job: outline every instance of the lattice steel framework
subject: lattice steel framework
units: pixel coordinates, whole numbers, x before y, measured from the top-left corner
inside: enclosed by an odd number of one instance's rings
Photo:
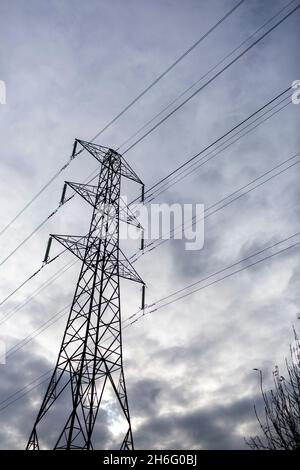
[[[45,261],[49,258],[49,252],[52,240],[56,240],[81,260],[82,264],[71,308],[56,364],[27,445],[27,449],[40,449],[43,445],[43,438],[39,439],[40,426],[45,425],[50,408],[60,399],[63,406],[63,424],[59,429],[55,421],[54,430],[47,431],[48,436],[53,438],[53,449],[93,449],[93,432],[105,389],[110,384],[118,402],[120,412],[125,420],[127,429],[121,447],[124,451],[134,448],[123,366],[120,297],[120,277],[135,281],[144,285],[143,281],[120,249],[119,242],[119,223],[123,221],[140,227],[139,223],[127,207],[120,208],[120,190],[122,177],[128,178],[138,183],[142,182],[121,155],[110,149],[76,139],[73,151],[74,156],[78,143],[100,162],[100,172],[97,186],[67,182],[64,187],[62,198],[63,203],[68,185],[85,199],[93,208],[89,232],[86,236],[51,235],[46,252]]]

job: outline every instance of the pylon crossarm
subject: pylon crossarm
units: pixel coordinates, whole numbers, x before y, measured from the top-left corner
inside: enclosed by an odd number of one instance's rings
[[[120,254],[119,261],[119,273],[120,277],[123,277],[130,280],[143,284],[145,284],[142,278],[141,278],[124,253],[120,248],[119,250]]]
[[[96,199],[97,195],[97,186],[86,184],[72,182],[66,181],[66,184],[70,187],[78,194],[86,200],[90,205],[94,206],[95,204]]]
[[[87,202],[93,207],[95,206],[96,202],[100,205],[103,200],[104,194],[97,196],[97,186],[85,184],[70,182],[67,181],[66,184],[69,186]],[[124,200],[120,197],[121,203],[119,209],[119,215],[120,221],[130,224],[138,228],[142,228],[139,221],[131,210],[128,205],[125,204]]]
[[[121,156],[122,166],[121,174],[125,177],[140,184],[143,184],[139,177],[137,175],[128,163],[124,158],[125,157]]]
[[[117,153],[115,150],[105,147],[92,143],[91,143],[78,139],[75,140],[83,147],[103,165],[106,166],[108,165],[108,155],[113,157],[121,162],[121,176],[125,177],[140,184],[144,184],[143,183],[131,167],[121,154]]]
[[[130,208],[124,201],[122,197],[120,197],[121,204],[119,213],[120,221],[130,224],[140,229],[142,229],[142,227],[139,221],[136,216]]]
[[[87,245],[87,241],[90,240],[91,244],[91,249],[89,254],[89,258],[93,258],[97,250],[97,241],[98,241],[97,237],[89,237],[88,235],[82,236],[66,235],[62,235],[52,234],[51,237],[57,241],[71,252],[82,261],[85,260],[85,257]],[[89,260],[87,257],[86,261],[88,264]],[[93,246],[95,248],[92,250]]]

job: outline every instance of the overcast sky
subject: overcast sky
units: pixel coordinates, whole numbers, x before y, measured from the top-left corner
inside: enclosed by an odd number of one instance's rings
[[[224,0],[63,0],[0,0],[0,79],[6,83],[6,105],[0,104],[1,136],[1,183],[0,187],[1,229],[69,158],[74,138],[89,140],[141,91],[227,12],[238,1]],[[292,325],[298,328],[300,261],[299,247],[278,256],[151,314],[124,331],[125,372],[136,448],[221,449],[245,449],[244,437],[259,432],[252,405],[260,400],[258,378],[253,368],[261,368],[269,385],[275,364],[282,365],[292,339]],[[299,15],[299,10],[125,156],[146,185],[150,186],[300,78],[299,53]],[[143,257],[134,265],[147,284],[147,303],[198,280],[270,244],[299,231],[299,164],[208,218],[205,223],[205,244],[201,251],[186,251],[182,241],[169,241]],[[202,203],[208,206],[300,151],[299,133],[300,105],[289,104],[286,108],[188,177],[159,196],[156,202]],[[166,104],[193,83],[287,4],[288,0],[247,0],[232,15],[114,125],[97,139],[97,143],[116,148]],[[41,264],[49,233],[85,234],[91,212],[84,202],[74,198],[13,256],[0,266],[0,300],[5,297]],[[26,385],[54,366],[66,321],[66,313],[61,319],[7,358],[7,363],[0,366],[0,402]],[[72,300],[79,264],[75,265],[48,288],[43,290],[1,326],[1,337],[8,350],[32,333]],[[96,161],[86,153],[80,156],[0,238],[0,262],[57,206],[64,180],[81,181],[96,167]],[[46,387],[46,382],[3,410],[0,403],[0,448],[24,448]],[[17,307],[73,257],[67,255],[41,273],[1,307],[3,315]],[[98,423],[96,447],[118,447],[120,431],[109,415],[109,402]],[[125,281],[122,285],[122,313],[124,318],[136,311],[140,304],[140,288]]]

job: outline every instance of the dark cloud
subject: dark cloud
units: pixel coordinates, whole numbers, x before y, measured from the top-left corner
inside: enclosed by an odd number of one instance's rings
[[[131,383],[128,388],[128,391],[133,408],[138,415],[146,416],[151,415],[156,408],[158,399],[161,393],[163,388],[163,384],[156,380],[145,379]]]
[[[136,430],[136,439],[140,448],[146,448],[187,449],[191,448],[206,449],[240,449],[245,448],[242,432],[237,428],[253,419],[253,399],[257,397],[250,397],[227,405],[217,404],[214,408],[196,409],[184,414],[180,413],[164,414],[150,418],[141,426]]]

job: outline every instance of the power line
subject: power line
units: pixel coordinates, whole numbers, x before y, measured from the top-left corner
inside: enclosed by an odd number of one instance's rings
[[[176,302],[194,293],[216,284],[232,276],[258,264],[264,261],[272,258],[289,250],[290,249],[300,245],[300,241],[299,241],[272,254],[266,256],[256,261],[238,269],[224,276],[205,285],[193,290],[165,303],[150,311],[141,314],[138,318],[131,323],[132,324],[145,315],[155,312],[157,310],[167,306]],[[151,304],[151,307],[156,305],[187,290],[200,283],[211,278],[216,275],[221,273],[245,261],[279,245],[295,237],[300,235],[300,232],[298,232],[265,248],[257,252],[242,259],[235,263],[193,283],[166,296]]]
[[[164,178],[164,184],[153,191],[150,187],[149,190],[150,194],[145,198],[145,202],[151,202],[164,192],[169,189],[200,168],[205,164],[222,153],[234,144],[264,123],[287,107],[291,103],[290,96],[281,101],[290,100],[278,109],[277,109],[260,121],[261,118],[277,107],[279,103],[248,124],[243,128],[234,134],[215,148],[211,150],[198,161],[196,161],[191,165],[185,169],[183,169],[177,176],[176,172],[185,165],[182,165],[169,174],[176,175],[172,180],[170,184],[167,179]],[[135,204],[133,210],[137,210],[140,204]],[[195,156],[205,153],[206,149],[205,149]],[[260,122],[253,126],[253,124],[258,121]],[[240,135],[241,132],[247,130]],[[233,140],[232,139],[237,136],[239,136]],[[207,148],[211,148],[210,144]],[[153,187],[157,187],[156,183]],[[135,199],[132,203],[137,200]]]
[[[20,304],[8,311],[0,320],[0,326],[5,322],[11,318],[16,313],[23,308],[41,292],[46,288],[53,284],[58,278],[72,267],[79,261],[76,259],[66,264],[57,271],[40,286],[29,296]]]
[[[179,105],[159,121],[152,127],[142,136],[127,148],[123,151],[123,155],[125,154],[143,140],[155,130],[181,108],[211,83],[242,57],[282,23],[290,16],[294,13],[300,8],[300,4],[299,4],[274,25],[270,28],[251,44],[242,52],[238,55],[206,82],[194,92]]]
[[[256,178],[236,190],[208,207],[205,210],[203,216],[199,217],[195,216],[190,219],[192,223],[186,227],[192,227],[198,221],[207,218],[241,198],[270,181],[279,176],[288,170],[299,164],[300,160],[294,162],[270,176],[266,180],[259,181],[287,163],[289,163],[300,155],[300,153],[297,153]],[[167,234],[165,233],[157,240],[145,245],[144,252],[142,253],[146,253],[147,248],[153,247],[148,251],[151,251],[169,240],[169,238],[164,238]],[[183,228],[184,224],[180,224],[168,233],[172,238]],[[135,260],[139,259],[142,255],[141,253]],[[221,206],[217,207],[220,203],[224,203]],[[252,186],[254,183],[258,183],[256,185]],[[208,212],[212,209],[215,209],[211,212]],[[137,251],[134,256],[138,255]],[[246,189],[246,191],[242,192],[241,191]]]
[[[136,103],[162,79],[181,61],[194,49],[211,33],[227,19],[245,0],[241,0],[232,8],[216,23],[189,48],[180,56],[165,70],[155,79],[124,108],[110,121],[98,132],[95,135],[89,142],[93,142],[123,115]],[[71,155],[67,161],[32,198],[0,232],[0,236],[5,233],[8,228],[29,208],[32,204],[51,184],[70,164],[73,159],[81,153],[84,150],[82,149],[75,155]]]
[[[146,197],[148,197],[147,194],[167,180],[200,156],[213,147],[240,127],[247,122],[264,110],[273,103],[279,99],[293,88],[290,86],[284,90],[268,101],[258,109],[245,118],[240,122],[227,131],[204,148],[202,150],[191,157],[178,166],[164,177],[155,183],[149,188],[145,192]],[[130,203],[132,204],[140,198],[136,198]]]
[[[142,97],[152,88],[163,78],[184,58],[197,46],[211,33],[227,19],[245,0],[242,0],[237,4],[228,12],[215,24],[198,40],[186,51],[174,62],[162,73],[148,86],[133,100],[114,118],[100,131],[95,136],[94,140],[100,136],[104,131],[114,123],[128,110]]]
[[[1,401],[0,404],[1,405],[8,401],[11,397],[12,398],[24,390],[26,390],[26,388],[33,384],[50,372],[51,372],[52,369],[49,369],[49,370],[45,372],[35,379],[17,391],[12,394],[7,398]]]
[[[155,199],[161,194],[183,180],[185,178],[193,173],[197,171],[204,165],[221,154],[226,150],[251,132],[287,107],[291,102],[290,97],[287,97],[262,115],[234,134],[231,137],[220,144],[215,148],[202,157],[199,161],[194,162],[192,165],[181,172],[172,180],[161,187],[157,189],[147,197],[147,202],[150,203]],[[284,102],[284,101],[288,101],[286,103],[271,113],[270,115],[259,121],[264,115],[268,114],[280,104]],[[253,124],[258,121],[260,122],[253,126]],[[240,136],[233,140],[232,139],[237,136]],[[242,132],[247,129],[249,129],[245,132]],[[228,144],[224,146],[228,142]],[[216,150],[220,148],[220,150]],[[183,175],[180,177],[178,176]]]
[[[17,245],[0,263],[0,267],[1,266],[13,256],[19,249],[37,233],[46,223],[50,218],[56,214],[59,208],[58,208],[54,211],[41,222],[34,230]]]
[[[162,308],[173,303],[186,297],[205,288],[209,287],[223,280],[252,267],[264,261],[272,258],[289,250],[290,249],[300,245],[300,241],[298,242],[293,244],[273,254],[271,254],[246,266],[234,271],[234,272],[228,274],[202,287],[198,288],[179,297],[160,306],[158,308]]]
[[[33,339],[51,326],[59,320],[68,310],[72,304],[73,303],[70,303],[66,305],[55,314],[38,328],[35,330],[29,335],[24,338],[19,342],[13,346],[7,351],[6,356],[7,357],[9,357],[16,353],[19,350]]]
[[[0,412],[3,411],[17,401],[27,394],[31,391],[35,389],[39,386],[48,381],[49,377],[49,374],[47,374],[47,377],[43,380],[37,384],[32,386],[30,389],[26,390],[27,386],[23,387],[25,390],[21,395],[17,397],[12,401],[0,408]],[[16,395],[20,393],[20,389],[19,391],[15,392]],[[9,397],[4,401],[8,401],[10,397]],[[43,374],[45,376],[46,374],[47,373]],[[35,381],[39,379],[40,377],[39,378],[35,380]]]
[[[297,0],[291,0],[287,5],[282,8],[261,26],[253,33],[249,36],[230,52],[226,55],[212,67],[206,72],[195,82],[178,95],[149,120],[145,123],[136,131],[129,137],[119,145],[117,149],[118,151],[147,127],[153,122],[174,104],[177,102],[199,83],[227,59],[240,49],[245,44],[249,41],[259,32],[272,21],[277,17],[292,4]]]
[[[70,156],[68,161],[53,175],[50,179],[33,197],[16,215],[0,232],[0,236],[5,233],[8,228],[26,211],[39,196],[43,193],[60,174],[68,167],[71,162],[74,156]]]
[[[45,267],[46,266],[58,259],[66,250],[67,249],[64,249],[57,255],[56,256],[45,263],[41,263],[43,264],[35,271],[30,275],[20,284],[9,294],[0,302],[0,307],[6,302],[21,289],[25,285],[41,272]]]

